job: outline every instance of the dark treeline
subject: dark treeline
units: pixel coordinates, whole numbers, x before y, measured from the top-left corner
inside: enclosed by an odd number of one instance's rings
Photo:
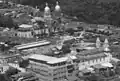
[[[120,23],[120,3],[116,1],[114,2],[101,2],[101,3],[97,0],[61,0],[59,1],[62,9],[65,14],[72,16],[76,16],[81,20],[83,20],[90,23],[108,24],[118,25],[119,27]],[[55,5],[56,0],[12,0],[16,2],[16,3],[20,3],[26,5],[37,6],[35,5],[39,6],[40,9],[43,10],[45,6],[45,2],[48,2],[50,7],[53,8]]]

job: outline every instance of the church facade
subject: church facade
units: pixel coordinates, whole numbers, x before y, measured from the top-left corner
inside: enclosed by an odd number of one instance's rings
[[[17,31],[17,36],[19,37],[32,38],[39,34],[39,35],[46,34],[49,36],[51,33],[55,32],[56,27],[57,29],[58,24],[59,23],[55,24],[57,22],[54,22],[59,20],[56,20],[61,18],[61,9],[58,3],[59,2],[56,2],[55,11],[54,9],[54,14],[52,14],[50,7],[49,7],[47,2],[46,5],[44,9],[44,13],[43,17],[33,17],[35,18],[30,21],[33,23],[29,24],[23,25],[25,24],[21,25],[21,26],[25,25],[23,26],[25,27],[20,27],[20,25]]]

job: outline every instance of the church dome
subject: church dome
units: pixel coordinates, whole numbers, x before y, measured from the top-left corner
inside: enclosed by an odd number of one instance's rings
[[[48,8],[48,3],[46,3],[46,6],[44,10],[46,11],[44,12],[49,12],[50,10],[49,6]]]
[[[55,10],[58,11],[60,11],[61,8],[60,7],[57,1],[56,3]]]

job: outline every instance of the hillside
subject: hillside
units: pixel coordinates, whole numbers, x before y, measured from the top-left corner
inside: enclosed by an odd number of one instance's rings
[[[109,24],[118,25],[120,25],[120,18],[119,13],[120,15],[120,4],[119,2],[120,0],[61,0],[59,1],[63,12],[68,15],[72,16],[76,16],[81,20],[91,23]],[[54,9],[54,7],[56,0],[12,0],[15,1],[17,3],[21,3],[21,4],[34,6],[38,5],[41,11],[42,10],[43,10],[45,6],[45,2],[48,2],[50,7],[53,9]],[[100,3],[101,2],[103,3]],[[111,3],[108,3],[109,2]]]
[[[120,0],[99,0],[99,2],[120,2]]]

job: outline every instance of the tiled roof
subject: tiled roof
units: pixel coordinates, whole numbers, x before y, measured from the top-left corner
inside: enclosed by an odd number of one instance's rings
[[[8,55],[2,54],[0,55],[0,59],[1,59],[13,57],[20,56],[19,54],[12,55],[6,54]]]
[[[101,65],[101,64],[97,64],[92,67],[99,69],[100,68],[104,68],[106,67]]]
[[[52,45],[46,45],[48,46],[43,46],[38,48],[36,51],[37,53],[46,54],[48,55],[53,54],[53,51],[50,49],[56,46]]]
[[[77,53],[77,57],[81,60],[87,60],[85,61],[95,59],[105,57],[107,56],[103,53],[105,52],[100,52],[102,53],[92,53],[92,55],[88,54],[89,55],[82,54],[84,55],[78,54]]]
[[[90,60],[99,58],[106,57],[106,55],[102,53],[100,53],[100,54],[88,56],[85,56],[85,60]]]
[[[22,73],[19,73],[11,76],[14,77],[24,76],[27,77],[32,76],[34,75],[28,72],[24,73],[20,72]]]
[[[81,55],[91,55],[98,54],[103,52],[103,49],[93,49],[89,50],[86,50],[79,53]]]

